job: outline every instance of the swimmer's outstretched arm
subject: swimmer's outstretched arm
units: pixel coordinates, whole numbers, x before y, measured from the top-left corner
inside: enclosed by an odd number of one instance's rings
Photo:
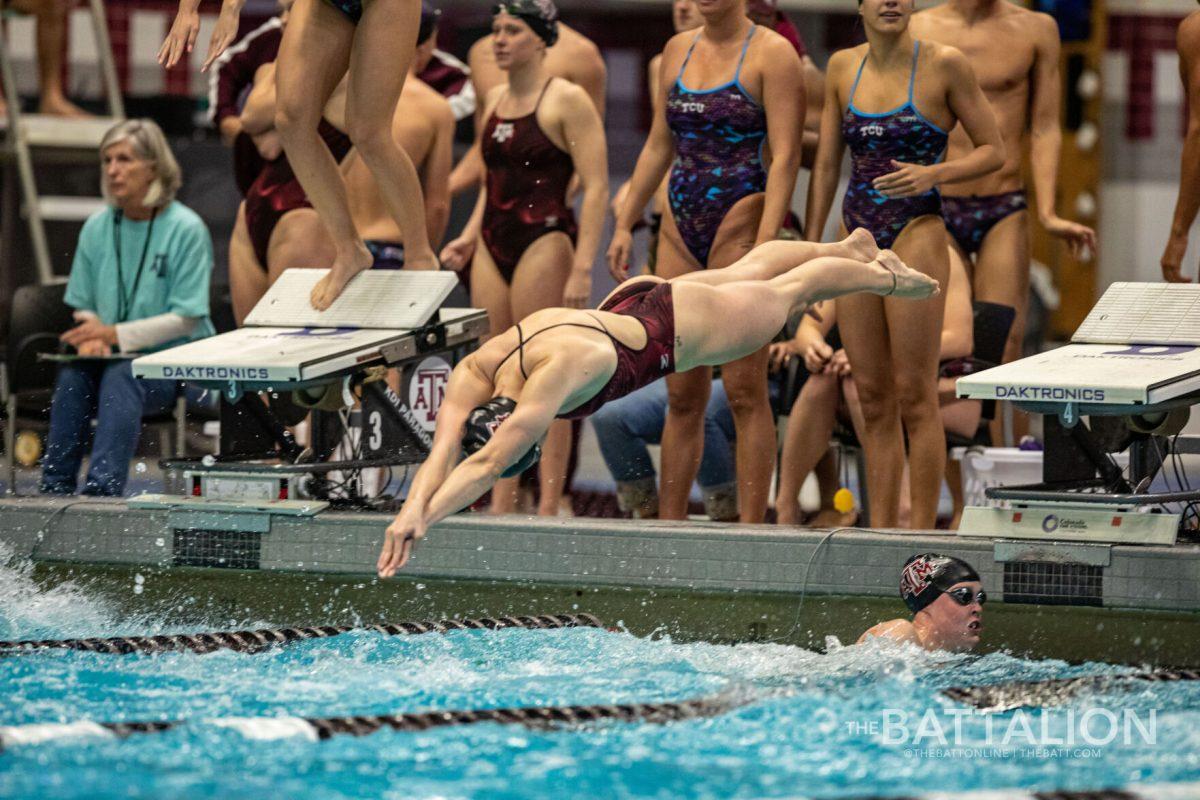
[[[453,468],[425,503],[414,505],[411,512],[407,503],[387,530],[378,566],[379,577],[389,577],[407,562],[415,540],[423,538],[429,526],[470,505],[494,485],[508,467],[515,463],[544,437],[563,403],[575,388],[571,379],[568,359],[559,359],[557,363],[534,369],[527,380],[512,415],[504,421],[486,445]],[[452,435],[456,446],[467,415],[474,406],[484,402],[491,396],[490,392],[473,402],[459,418],[457,406],[454,417],[459,420]],[[439,412],[438,433],[442,430],[442,416]],[[432,479],[421,486],[423,492],[432,483]],[[430,469],[430,476],[436,475],[436,469]]]
[[[466,420],[471,410],[491,397],[493,386],[478,369],[474,356],[469,356],[456,366],[451,375],[443,401],[439,409],[433,442],[429,455],[417,470],[401,510],[389,528],[377,566],[381,571],[397,552],[404,543],[390,535],[393,528],[409,529],[423,518],[430,500],[449,475],[457,463],[461,449],[461,439]],[[411,540],[405,547],[411,549]]]

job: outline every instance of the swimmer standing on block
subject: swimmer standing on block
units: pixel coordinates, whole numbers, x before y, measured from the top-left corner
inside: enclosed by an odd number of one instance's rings
[[[673,372],[730,362],[763,347],[781,331],[789,316],[817,302],[857,291],[915,299],[930,297],[939,291],[935,280],[906,266],[893,252],[878,249],[869,233],[859,230],[836,244],[774,241],[763,244],[726,269],[691,272],[668,281],[647,275],[625,281],[605,299],[598,311],[553,308],[535,312],[460,362],[452,373],[439,414],[431,453],[418,471],[402,510],[389,527],[377,567],[381,577],[391,576],[409,560],[414,542],[424,536],[428,527],[474,502],[502,477],[516,475],[538,460],[539,444],[556,418],[584,418],[606,403]]]
[[[987,599],[978,573],[966,562],[956,558],[932,553],[913,555],[906,563],[901,573],[900,595],[914,615],[912,620],[896,619],[878,624],[864,633],[857,643],[876,637],[916,644],[928,650],[966,652],[978,646],[983,628],[982,608]]]

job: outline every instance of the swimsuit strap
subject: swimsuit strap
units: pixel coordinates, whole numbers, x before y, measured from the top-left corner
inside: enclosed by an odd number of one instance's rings
[[[751,40],[758,25],[752,23],[744,42],[735,73],[734,80],[735,83],[740,83],[740,72]]]
[[[848,106],[852,107],[855,94],[863,73],[869,53],[869,47],[868,49],[868,53],[864,55],[857,72],[848,100]]]
[[[681,66],[677,77],[677,81],[682,82],[682,77],[688,63],[701,34],[699,31],[695,36],[685,56],[685,58]]]
[[[493,373],[493,378],[502,366],[514,353],[518,354],[520,367],[523,377],[529,377],[525,369],[523,357],[523,346],[541,333],[557,327],[579,327],[604,333],[615,343],[620,344],[620,340],[610,333],[600,320],[593,315],[589,314],[597,322],[598,327],[581,323],[567,322],[550,325],[536,331],[528,338],[524,337],[520,322],[516,324],[519,340],[518,346],[509,352],[498,364]]]
[[[535,115],[546,92],[550,83],[554,80],[554,76],[550,76],[544,84],[538,97],[533,113]]]
[[[914,51],[912,61],[912,65],[908,90],[908,101],[911,106],[913,103],[915,81],[918,65],[920,41],[914,41]]]

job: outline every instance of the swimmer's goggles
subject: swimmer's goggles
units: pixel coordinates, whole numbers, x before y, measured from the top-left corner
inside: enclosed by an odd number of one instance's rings
[[[985,591],[981,590],[973,595],[969,587],[961,587],[956,589],[946,591],[945,594],[949,596],[959,605],[964,607],[968,606],[973,602],[978,602],[981,606],[987,601],[987,595]]]

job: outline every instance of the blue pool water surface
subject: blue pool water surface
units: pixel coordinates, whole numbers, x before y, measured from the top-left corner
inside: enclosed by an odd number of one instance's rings
[[[775,644],[720,645],[640,638],[595,628],[546,631],[513,630],[396,637],[358,632],[253,655],[233,653],[110,656],[68,651],[44,652],[0,659],[0,726],[93,721],[197,720],[179,729],[120,740],[62,737],[0,752],[0,797],[57,798],[144,797],[480,798],[559,797],[715,798],[884,796],[989,788],[1084,789],[1200,779],[1200,686],[1184,683],[1146,686],[1132,692],[1082,696],[1062,708],[1028,715],[1038,736],[1043,717],[1050,735],[1066,734],[1068,717],[1094,708],[1154,717],[1154,742],[1121,736],[1100,747],[1036,749],[1028,739],[997,741],[1015,713],[992,715],[993,740],[986,739],[987,714],[962,716],[961,753],[929,752],[938,742],[910,740],[926,712],[952,737],[955,714],[965,709],[939,694],[941,687],[1118,671],[1116,666],[1023,661],[999,653],[973,659],[876,646],[833,648],[826,655]],[[451,709],[683,700],[726,691],[743,694],[749,704],[714,718],[659,725],[614,722],[569,731],[483,724],[408,733],[385,730],[366,737],[257,740],[204,720],[265,716],[319,717]],[[155,619],[122,617],[79,585],[38,588],[22,565],[0,566],[0,640],[177,632]],[[886,715],[909,722],[909,742],[886,742],[880,733]],[[242,627],[270,625],[270,620],[242,620]]]

